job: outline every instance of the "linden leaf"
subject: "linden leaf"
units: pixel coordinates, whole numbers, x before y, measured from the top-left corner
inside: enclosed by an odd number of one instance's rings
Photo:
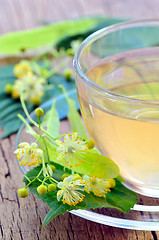
[[[100,154],[96,151],[93,149],[94,150],[89,150],[88,153],[84,154],[82,160],[84,160],[84,162],[81,162],[81,158],[77,157],[79,156],[75,154],[76,159],[79,164],[79,166],[75,166],[75,165],[72,161],[71,163],[72,165],[71,170],[83,174],[96,176],[100,178],[106,179],[110,178],[114,178],[118,176],[119,174],[119,168],[112,160],[107,157]],[[67,167],[66,160],[62,158],[59,160],[57,160],[57,156],[56,147],[47,140],[45,140],[47,145],[48,151],[49,156],[51,161],[58,163],[63,166],[66,167]]]
[[[121,182],[116,179],[116,187],[112,189],[111,188],[111,192],[108,192],[106,196],[107,201],[108,203],[113,205],[114,206],[118,209],[122,210],[123,212],[128,213],[131,208],[133,207],[134,203],[135,202],[136,202],[138,198],[136,194],[130,190],[125,187],[125,186],[121,184]]]
[[[65,37],[67,36],[71,36],[84,33],[94,26],[96,24],[99,22],[99,18],[95,17],[93,18],[85,18],[79,19],[75,21],[65,21],[47,25],[46,26],[30,30],[23,31],[19,32],[9,33],[4,35],[0,37],[0,52],[6,54],[14,54],[19,53],[24,47],[26,50],[31,49],[35,49],[45,45],[54,45]]]
[[[100,197],[98,197],[91,193],[89,194],[85,192],[84,193],[85,197],[84,200],[77,205],[75,206],[71,206],[67,204],[63,204],[62,201],[58,202],[57,199],[57,194],[58,188],[56,191],[52,192],[48,192],[47,194],[43,195],[39,195],[36,189],[40,185],[42,180],[44,178],[42,174],[41,174],[38,179],[40,180],[37,180],[33,181],[31,185],[29,186],[29,190],[40,199],[49,206],[50,210],[45,217],[44,221],[43,222],[43,226],[44,226],[49,223],[52,219],[58,215],[63,214],[67,211],[75,210],[80,209],[93,209],[105,207],[106,208],[115,208],[123,212],[127,213],[130,209],[136,202],[137,198],[136,194],[135,194],[126,188],[119,182],[117,180],[117,183],[114,189],[111,189],[111,192],[107,193],[106,198]],[[51,163],[54,164],[56,168],[54,174],[53,172],[53,176],[56,180],[60,181],[62,175],[65,173],[71,174],[71,171],[65,167],[65,171],[61,165],[55,163]],[[37,176],[41,169],[41,165],[37,167],[36,167],[26,173],[27,178],[24,177],[23,181],[27,184],[28,184],[28,179],[33,180]],[[120,203],[118,203],[119,199],[120,197]],[[109,199],[113,199],[112,201]]]

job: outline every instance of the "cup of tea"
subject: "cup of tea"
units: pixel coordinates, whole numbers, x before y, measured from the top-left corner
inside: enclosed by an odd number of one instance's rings
[[[76,83],[81,111],[86,127],[90,136],[94,140],[99,151],[113,160],[120,167],[120,173],[128,187],[141,194],[152,197],[159,197],[159,20],[142,20],[123,23],[104,28],[91,35],[82,43],[75,56],[74,63],[74,67],[76,78]]]

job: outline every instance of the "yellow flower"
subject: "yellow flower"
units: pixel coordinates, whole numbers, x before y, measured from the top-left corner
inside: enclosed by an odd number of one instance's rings
[[[37,144],[36,143],[32,143],[30,146],[30,144],[26,142],[21,142],[23,143],[20,143],[18,147],[20,147],[13,153],[17,154],[17,158],[19,162],[20,160],[20,165],[23,166],[27,165],[29,166],[33,165],[37,166],[39,162],[40,163],[41,163],[41,159],[43,154],[43,151],[41,149],[37,148]]]
[[[38,99],[38,103],[39,103],[39,99],[44,95],[44,87],[45,79],[38,77],[32,73],[30,72],[28,72],[23,78],[19,79],[16,80],[14,86],[13,85],[13,90],[12,94],[14,98],[14,93],[16,93],[16,96],[20,96],[23,91],[23,95],[24,99],[25,100],[34,104],[35,102],[35,98]]]
[[[78,191],[83,191],[84,182],[83,182],[82,178],[77,179],[74,175],[70,175],[70,176],[65,178],[63,181],[64,182],[59,182],[57,186],[61,189],[57,193],[57,199],[59,202],[62,197],[62,201],[65,205],[66,202],[68,205],[74,206],[78,204],[78,203],[83,201],[85,195]]]
[[[88,193],[93,192],[94,194],[95,195],[99,197],[104,197],[104,198],[106,197],[106,193],[110,191],[110,189],[109,189],[111,185],[111,183],[109,179],[101,179],[95,176],[90,177],[86,175],[83,178],[85,182],[85,185],[84,190]]]
[[[29,61],[24,60],[23,59],[20,63],[15,65],[14,70],[14,74],[17,78],[21,78],[25,76],[27,74],[29,73],[27,72],[32,72],[32,71]]]
[[[65,135],[64,140],[64,142],[60,141],[61,140],[57,140],[54,142],[58,145],[57,150],[58,154],[57,158],[60,162],[61,159],[63,159],[66,161],[67,167],[68,165],[71,169],[73,162],[77,167],[79,164],[79,162],[84,162],[83,157],[84,159],[84,156],[87,152],[88,148],[87,146],[87,142],[82,140],[81,138],[77,137],[77,133],[72,133],[72,138],[70,134]]]

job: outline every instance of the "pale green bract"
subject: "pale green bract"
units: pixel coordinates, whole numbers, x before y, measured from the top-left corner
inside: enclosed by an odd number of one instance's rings
[[[99,18],[84,18],[74,21],[65,21],[47,25],[43,27],[31,30],[24,31],[13,33],[9,33],[0,37],[0,53],[7,54],[16,54],[25,49],[25,50],[32,49],[36,49],[40,47],[45,45],[49,45],[54,46],[57,42],[61,40],[65,37],[68,36],[72,36],[77,34],[81,34],[87,31],[92,27],[99,22]]]
[[[55,99],[52,105],[51,109],[46,112],[42,120],[41,126],[43,127],[47,127],[47,131],[55,138],[57,138],[59,135],[60,121],[58,113],[56,109],[56,99]]]

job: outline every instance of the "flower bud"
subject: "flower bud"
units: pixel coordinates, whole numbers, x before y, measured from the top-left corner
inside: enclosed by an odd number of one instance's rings
[[[30,103],[35,104],[33,105],[38,106],[39,105],[41,101],[41,97],[40,96],[36,96],[34,98],[33,96],[30,100]]]
[[[92,139],[91,138],[88,142],[87,147],[88,145],[88,149],[90,149],[94,148],[95,144],[94,140]]]
[[[7,94],[11,94],[13,90],[13,85],[11,84],[7,84],[5,87],[5,91]]]
[[[48,188],[49,193],[51,191],[55,191],[56,189],[56,184],[53,183],[49,185]]]
[[[38,107],[35,111],[35,115],[38,117],[41,117],[44,113],[43,109],[39,108]]]
[[[62,182],[66,177],[71,176],[68,174],[63,174],[61,177]]]
[[[116,186],[116,182],[115,179],[110,179],[110,188],[114,188]]]
[[[73,182],[74,181],[81,179],[81,176],[78,174],[74,174]]]
[[[12,93],[12,98],[16,99],[20,98],[20,93],[18,92],[19,91],[13,88]]]
[[[68,80],[71,78],[72,74],[72,70],[68,68],[69,69],[65,69],[64,73],[64,77]]]
[[[47,171],[49,171],[49,167],[51,168],[52,172],[54,172],[56,168],[54,165],[50,164],[47,166]],[[48,166],[49,166],[49,167]]]
[[[47,187],[41,184],[41,185],[37,187],[37,192],[41,195],[43,195],[47,193]]]
[[[74,50],[72,48],[68,48],[66,51],[66,54],[69,56],[74,56]]]
[[[18,189],[18,196],[21,198],[26,198],[28,196],[28,192],[26,188],[22,188]]]

